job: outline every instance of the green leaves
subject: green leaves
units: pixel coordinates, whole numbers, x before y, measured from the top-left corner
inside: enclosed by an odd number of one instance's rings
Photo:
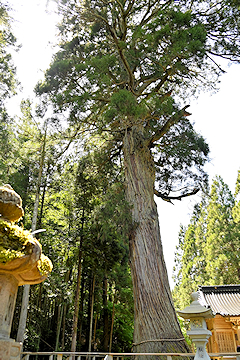
[[[6,4],[0,1],[0,23],[1,27],[0,34],[0,99],[0,106],[2,106],[2,102],[4,98],[8,97],[15,93],[16,82],[15,75],[16,70],[14,65],[12,59],[10,52],[10,48],[16,49],[16,39],[11,31],[10,22],[9,9]]]
[[[174,297],[177,307],[184,308],[190,301],[190,293],[197,290],[198,286],[203,285],[221,285],[234,283],[238,283],[240,270],[239,265],[239,239],[240,231],[238,214],[239,202],[233,196],[221,177],[218,176],[214,179],[209,193],[203,193],[201,202],[194,209],[189,225],[185,228],[180,229],[179,244],[175,257],[176,266],[174,270],[174,275],[176,283],[174,290]]]
[[[146,114],[146,110],[142,104],[138,105],[136,99],[136,98],[132,93],[125,89],[122,89],[112,95],[109,108],[106,113],[107,118],[111,118],[118,117],[123,119],[124,117],[129,118],[133,117],[137,119],[145,115]]]

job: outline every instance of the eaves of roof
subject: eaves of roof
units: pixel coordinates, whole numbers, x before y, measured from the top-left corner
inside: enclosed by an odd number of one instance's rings
[[[240,316],[240,285],[223,285],[221,286],[204,286],[200,287],[198,291],[199,295],[199,300],[200,304],[206,307],[210,306],[213,313],[215,314],[219,314],[223,316]]]

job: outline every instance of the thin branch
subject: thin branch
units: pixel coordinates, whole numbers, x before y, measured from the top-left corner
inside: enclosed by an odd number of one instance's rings
[[[224,59],[231,60],[233,59],[231,58],[237,55],[233,53],[234,54],[219,54],[212,51],[209,51],[209,53],[215,56],[217,56]],[[238,58],[235,59],[235,61],[239,61],[239,57],[240,59],[239,55]]]
[[[121,59],[128,74],[129,78],[129,84],[132,90],[134,82],[134,77],[129,64],[124,54],[124,49],[122,49],[119,43],[119,41],[115,32],[115,30],[108,22],[108,21],[101,16],[95,13],[93,13],[94,15],[105,23],[107,27],[110,32],[115,44],[116,45]]]
[[[220,65],[218,63],[217,65],[217,61],[216,63],[208,54],[207,56],[217,67],[222,73],[226,73],[226,71],[222,69]]]
[[[124,14],[125,19],[126,18],[132,9],[135,2],[135,0],[133,0],[129,2],[128,7]]]
[[[165,201],[170,202],[172,204],[173,204],[171,200],[177,200],[181,201],[182,199],[182,198],[190,196],[197,194],[200,189],[199,188],[195,188],[193,191],[177,196],[169,196],[161,193],[155,189],[154,190],[154,194],[158,197],[159,197]]]
[[[153,137],[149,140],[149,145],[154,144],[152,143],[158,140],[164,135],[167,133],[171,126],[172,126],[178,122],[184,117],[191,115],[192,114],[186,111],[186,109],[191,105],[186,105],[186,106],[173,115],[163,126],[160,130],[155,133]]]
[[[159,10],[158,6],[155,10],[152,10],[152,13],[151,10],[153,7],[154,9],[154,7],[158,2],[158,0],[157,0],[155,1],[154,1],[151,5],[149,0],[148,5],[148,10],[147,8],[146,12],[143,17],[139,25],[141,27],[145,24],[149,22],[149,20],[153,18],[157,13]],[[170,2],[171,2],[171,0],[167,1]],[[146,15],[150,14],[149,15],[149,16]]]

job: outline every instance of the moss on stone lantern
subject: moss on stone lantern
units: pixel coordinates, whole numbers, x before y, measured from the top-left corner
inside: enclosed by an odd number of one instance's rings
[[[47,276],[52,270],[52,264],[49,258],[42,254],[42,247],[38,240],[34,238],[30,232],[15,224],[23,216],[22,201],[19,195],[14,191],[10,185],[5,185],[0,187],[0,301],[1,305],[0,310],[0,360],[16,360],[20,359],[20,352],[21,344],[16,342],[10,338],[10,333],[18,286],[26,284],[38,284],[45,280]]]

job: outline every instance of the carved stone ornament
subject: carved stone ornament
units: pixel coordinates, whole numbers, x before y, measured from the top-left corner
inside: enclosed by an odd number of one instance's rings
[[[185,319],[190,319],[190,326],[191,330],[186,332],[196,346],[196,352],[194,360],[210,360],[210,358],[206,351],[206,345],[209,338],[212,334],[207,328],[205,318],[212,318],[213,316],[211,309],[203,307],[198,301],[198,293],[191,293],[192,303],[183,310],[177,312],[181,317]]]
[[[21,343],[16,342],[10,338],[11,327],[15,305],[18,286],[26,284],[37,284],[45,280],[47,276],[52,270],[52,263],[46,256],[42,254],[42,248],[40,243],[32,235],[29,231],[25,230],[14,223],[20,219],[23,215],[22,202],[21,197],[14,191],[10,185],[5,185],[0,188],[0,305],[0,360],[20,360]]]
[[[20,196],[13,190],[11,186],[7,184],[8,185],[1,186],[0,189],[0,216],[5,220],[13,222],[19,220],[24,214],[24,212],[22,208],[22,201]]]

